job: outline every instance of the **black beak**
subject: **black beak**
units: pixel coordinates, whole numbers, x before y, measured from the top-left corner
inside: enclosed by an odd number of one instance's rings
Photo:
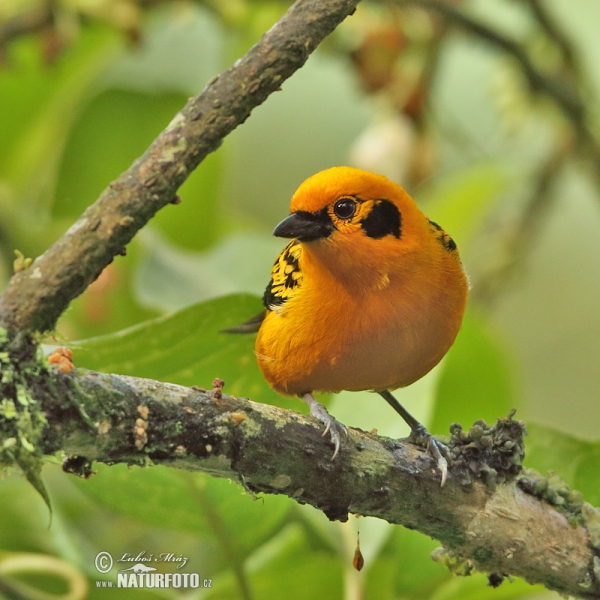
[[[274,236],[286,238],[296,238],[303,242],[311,241],[322,238],[326,238],[333,232],[334,228],[332,221],[326,211],[320,211],[317,213],[312,213],[304,211],[298,211],[290,215],[278,224],[273,232]]]

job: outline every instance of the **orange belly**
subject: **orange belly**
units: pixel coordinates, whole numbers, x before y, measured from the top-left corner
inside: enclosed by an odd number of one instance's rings
[[[368,303],[341,291],[325,296],[316,289],[304,289],[303,294],[287,302],[281,313],[269,312],[258,334],[255,348],[259,365],[267,381],[279,393],[293,395],[316,391],[337,392],[343,390],[391,390],[409,385],[429,372],[441,359],[453,343],[459,329],[465,307],[468,284],[461,269],[460,277],[451,288],[435,284],[415,287],[419,293],[410,294],[405,287],[399,284],[369,295]],[[308,307],[319,307],[309,312]]]

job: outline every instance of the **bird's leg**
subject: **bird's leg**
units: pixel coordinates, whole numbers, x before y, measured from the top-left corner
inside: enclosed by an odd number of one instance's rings
[[[420,422],[415,419],[398,401],[389,391],[386,390],[379,393],[390,405],[405,421],[411,428],[410,440],[419,445],[426,444],[427,450],[436,462],[439,469],[442,475],[441,486],[443,487],[446,481],[448,466],[447,461],[442,455],[442,451],[447,454],[448,450],[445,445],[435,439]]]
[[[331,460],[335,459],[340,447],[342,434],[348,437],[348,433],[346,427],[329,414],[327,410],[322,404],[315,400],[311,393],[306,393],[300,397],[308,404],[311,415],[319,420],[325,425],[325,429],[322,435],[325,436],[329,431],[331,438],[331,440],[335,447],[334,453]]]

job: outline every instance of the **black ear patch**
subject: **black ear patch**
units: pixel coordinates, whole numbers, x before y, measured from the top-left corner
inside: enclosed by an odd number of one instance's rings
[[[389,234],[393,235],[397,238],[400,238],[401,232],[401,215],[397,207],[390,200],[376,200],[370,212],[366,218],[360,222],[367,236],[377,239],[382,238]]]

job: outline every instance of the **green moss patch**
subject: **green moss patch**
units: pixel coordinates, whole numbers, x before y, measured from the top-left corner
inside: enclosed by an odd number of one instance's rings
[[[47,422],[44,414],[33,394],[31,382],[47,371],[43,359],[34,354],[33,357],[13,356],[6,330],[0,328],[0,471],[16,466],[20,467],[28,480],[40,494],[50,509],[50,501],[40,475],[43,463],[43,455],[37,448],[42,438],[43,430]]]

